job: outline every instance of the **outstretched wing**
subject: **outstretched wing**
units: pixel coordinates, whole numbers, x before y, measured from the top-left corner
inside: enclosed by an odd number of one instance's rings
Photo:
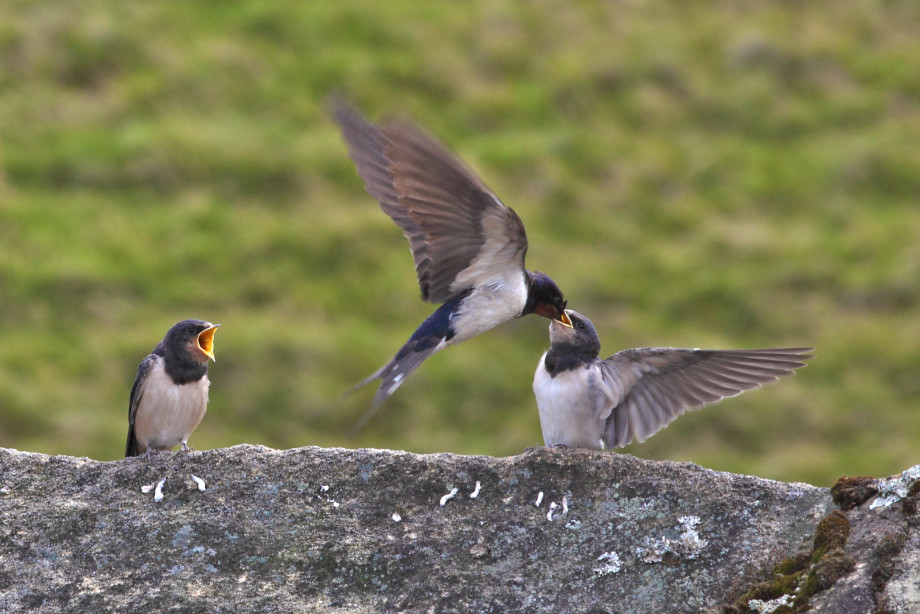
[[[352,158],[369,194],[378,200],[383,211],[399,225],[409,241],[423,300],[440,303],[471,287],[478,286],[497,278],[506,278],[510,271],[523,270],[527,241],[523,224],[514,211],[505,205],[467,168],[431,136],[409,122],[395,122],[383,127],[377,126],[344,101],[334,101],[333,111],[342,128]]]
[[[791,374],[813,356],[814,348],[790,348],[739,350],[715,350],[656,348],[643,348],[621,351],[600,363],[604,381],[615,401],[609,408],[604,439],[607,447],[622,447],[635,439],[641,442],[666,426],[685,411],[699,408],[739,394]]]

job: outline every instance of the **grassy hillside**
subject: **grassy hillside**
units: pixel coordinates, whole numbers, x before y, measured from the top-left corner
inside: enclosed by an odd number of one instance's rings
[[[830,2],[765,4],[650,2],[218,2],[13,2],[0,5],[0,446],[113,460],[123,453],[128,394],[137,364],[176,320],[192,316],[219,322],[210,411],[190,443],[201,449],[247,442],[282,447],[316,444],[507,455],[542,441],[531,386],[534,366],[547,345],[546,322],[536,317],[516,321],[430,359],[356,439],[345,436],[373,395],[368,388],[340,402],[339,394],[386,362],[433,307],[421,302],[405,240],[364,191],[324,105],[331,91],[343,93],[376,119],[390,113],[410,116],[458,152],[525,221],[530,239],[529,266],[549,273],[601,333],[605,353],[647,345],[744,347],[815,344],[819,356],[796,377],[686,416],[630,454],[696,462],[709,467],[826,485],[842,473],[888,474],[920,461],[920,72],[920,9],[915,2]]]

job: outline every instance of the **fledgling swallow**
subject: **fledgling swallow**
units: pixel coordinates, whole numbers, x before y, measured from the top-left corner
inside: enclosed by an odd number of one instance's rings
[[[188,450],[187,440],[201,421],[207,409],[209,383],[208,376],[208,360],[214,360],[213,339],[219,324],[188,318],[173,325],[151,353],[140,363],[130,396],[129,409],[129,427],[126,449],[126,457],[145,455],[149,458],[151,451],[170,450],[180,443],[183,450]]]
[[[431,136],[409,122],[399,121],[377,126],[350,105],[340,100],[334,102],[333,112],[342,129],[351,156],[368,193],[378,201],[382,210],[394,220],[409,241],[423,300],[443,304],[420,325],[391,361],[357,385],[356,389],[378,378],[381,382],[370,409],[358,424],[358,429],[425,359],[448,346],[465,341],[506,321],[531,313],[567,323],[563,293],[545,273],[527,271],[524,262],[528,244],[523,223],[513,210],[502,203],[479,178]]]
[[[589,320],[577,312],[566,310],[572,325],[566,326],[555,321],[549,324],[551,348],[542,357],[536,370],[533,384],[545,445],[595,449],[625,446],[634,440],[642,442],[688,410],[697,409],[792,374],[813,356],[814,348],[792,348],[733,350],[715,350],[660,348],[640,348],[621,351],[604,360],[599,360],[600,342],[597,331]]]

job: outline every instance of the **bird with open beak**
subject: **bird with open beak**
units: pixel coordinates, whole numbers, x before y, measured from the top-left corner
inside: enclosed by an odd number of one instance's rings
[[[215,360],[213,350],[214,335],[220,325],[200,320],[190,319],[181,321],[170,328],[163,339],[140,364],[130,395],[129,410],[129,427],[125,457],[144,455],[149,458],[152,452],[172,449],[180,443],[183,450],[189,450],[187,440],[201,421],[207,409],[209,384],[208,375],[208,360]]]
[[[546,274],[527,270],[524,265],[528,243],[523,223],[514,211],[502,203],[477,176],[432,137],[411,123],[399,121],[380,126],[369,121],[356,109],[340,99],[332,106],[353,160],[369,194],[378,201],[382,210],[401,228],[409,242],[423,299],[442,305],[423,322],[389,362],[354,388],[360,387],[376,379],[381,382],[370,409],[356,426],[360,427],[426,358],[445,348],[471,338],[513,318],[534,314],[567,323],[563,293]]]
[[[568,309],[571,326],[555,321],[550,323],[550,347],[538,364],[533,383],[545,445],[594,449],[625,446],[634,440],[641,442],[662,429],[687,410],[697,409],[792,374],[812,357],[814,348],[792,348],[733,350],[715,350],[660,348],[625,349],[604,360],[599,360],[600,340],[596,329],[585,316]]]

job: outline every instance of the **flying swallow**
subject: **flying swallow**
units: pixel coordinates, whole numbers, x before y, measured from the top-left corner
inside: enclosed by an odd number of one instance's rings
[[[368,192],[403,231],[410,245],[423,300],[442,304],[417,329],[389,363],[357,385],[356,389],[376,379],[381,381],[371,407],[355,428],[359,428],[425,359],[448,346],[455,345],[511,319],[532,313],[567,323],[563,293],[547,275],[525,269],[524,262],[528,244],[523,223],[482,181],[435,139],[411,123],[399,121],[379,126],[366,119],[358,110],[342,101],[334,102],[333,113],[340,124],[352,158]]]
[[[151,451],[170,450],[181,443],[183,450],[188,450],[187,440],[201,421],[207,409],[209,382],[207,375],[209,359],[214,360],[213,339],[219,325],[200,320],[191,319],[181,321],[170,328],[163,339],[140,364],[130,395],[129,410],[129,427],[126,449],[126,457],[145,455],[149,458]]]
[[[567,310],[572,326],[566,326],[554,321],[550,323],[550,348],[542,357],[536,370],[533,384],[545,445],[594,449],[625,446],[634,440],[641,442],[662,429],[687,410],[697,409],[792,374],[812,357],[814,348],[792,348],[733,350],[715,350],[660,348],[640,348],[621,351],[604,360],[599,360],[600,342],[598,333],[590,321],[578,312]]]

